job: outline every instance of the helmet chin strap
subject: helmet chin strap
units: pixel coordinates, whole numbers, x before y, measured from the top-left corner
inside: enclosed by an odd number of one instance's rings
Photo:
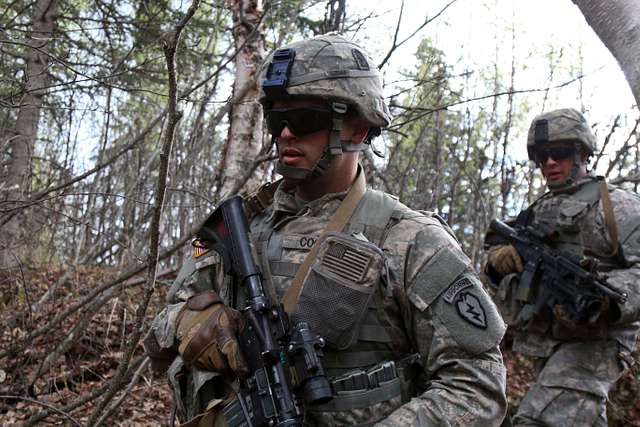
[[[276,172],[290,180],[296,181],[297,184],[303,183],[324,175],[327,171],[331,163],[336,156],[341,156],[343,152],[352,152],[366,150],[367,145],[363,143],[358,144],[354,144],[349,140],[340,140],[340,134],[344,118],[348,108],[345,104],[335,102],[331,105],[333,113],[333,123],[329,138],[329,143],[325,148],[322,155],[311,169],[296,167],[285,165],[278,161],[276,167]]]

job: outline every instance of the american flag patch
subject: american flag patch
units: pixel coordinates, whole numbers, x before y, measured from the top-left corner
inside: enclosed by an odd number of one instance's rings
[[[203,242],[198,239],[194,239],[192,243],[192,244],[194,251],[194,258],[198,258],[208,253],[210,250]]]
[[[332,243],[323,258],[322,263],[329,271],[351,282],[358,283],[363,280],[369,266],[371,259],[368,255],[357,251],[347,246],[340,243]]]

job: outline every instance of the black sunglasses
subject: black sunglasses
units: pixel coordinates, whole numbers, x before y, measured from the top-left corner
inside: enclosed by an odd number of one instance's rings
[[[574,146],[559,146],[557,147],[549,147],[539,148],[535,150],[535,156],[536,162],[542,164],[546,163],[549,158],[551,158],[556,161],[566,159],[575,156],[576,150]]]
[[[320,130],[332,128],[332,110],[320,107],[305,107],[303,108],[275,108],[267,110],[265,114],[267,125],[270,133],[274,136],[278,137],[286,126],[297,136],[302,136],[316,132]]]

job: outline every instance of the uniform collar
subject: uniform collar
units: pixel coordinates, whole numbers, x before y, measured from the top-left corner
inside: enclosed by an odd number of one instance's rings
[[[597,178],[594,174],[590,172],[585,176],[579,179],[574,183],[570,185],[557,188],[549,188],[549,192],[552,194],[572,194],[578,191],[582,187],[588,183],[597,180]]]
[[[292,215],[299,216],[307,215],[316,216],[319,211],[326,211],[327,209],[334,211],[339,206],[341,201],[346,197],[351,187],[345,191],[334,193],[328,193],[312,201],[306,201],[295,195],[295,189],[286,191],[281,184],[274,195],[273,204],[273,211],[269,216],[268,221],[273,223],[283,217]],[[360,179],[364,179],[364,173],[361,165],[358,165],[358,170],[354,183]]]

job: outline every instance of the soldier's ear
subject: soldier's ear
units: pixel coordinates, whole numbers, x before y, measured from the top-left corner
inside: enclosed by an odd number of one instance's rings
[[[351,139],[352,143],[357,144],[358,144],[362,143],[368,134],[369,130],[369,126],[359,126],[355,128],[354,128]]]

